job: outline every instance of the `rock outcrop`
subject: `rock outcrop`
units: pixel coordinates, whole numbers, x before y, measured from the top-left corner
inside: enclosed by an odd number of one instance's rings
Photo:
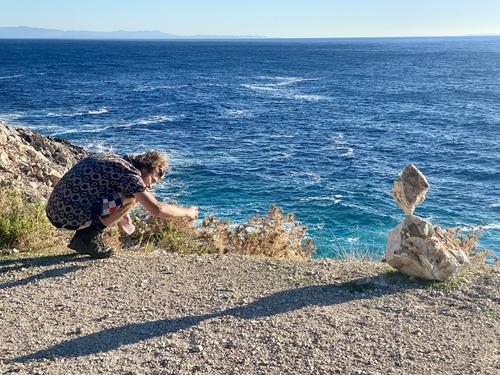
[[[454,241],[453,233],[437,226],[433,226],[431,222],[413,214],[416,206],[424,201],[429,185],[424,175],[413,165],[407,165],[399,178],[395,181],[392,191],[393,197],[406,215],[402,223],[388,233],[386,259],[389,264],[404,274],[425,279],[443,281],[452,277],[456,272],[469,263],[468,257],[464,250]]]
[[[79,160],[89,155],[88,151],[62,140],[51,137],[46,137],[26,129],[16,129],[0,121],[0,189],[9,189],[14,188],[20,191],[29,199],[39,199],[48,198],[53,187],[66,171]]]

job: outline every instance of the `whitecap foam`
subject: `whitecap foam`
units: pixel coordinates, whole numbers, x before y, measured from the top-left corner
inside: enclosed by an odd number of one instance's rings
[[[103,107],[96,110],[90,110],[83,114],[93,115],[96,115],[108,113],[109,112],[108,108],[104,107]]]
[[[275,83],[269,83],[266,85],[271,86],[285,86],[301,82],[308,81],[314,81],[320,79],[318,78],[307,78],[301,77],[281,76],[259,76],[258,79],[263,80],[270,80],[279,81]]]
[[[249,83],[241,84],[242,87],[249,89],[253,91],[262,92],[266,92],[276,97],[281,98],[297,100],[304,101],[313,101],[328,100],[329,98],[325,96],[312,94],[307,94],[301,93],[294,89],[287,87],[293,83],[310,80],[313,79],[309,79],[294,77],[281,77],[282,81],[278,82],[264,83],[266,82]]]
[[[493,224],[489,224],[482,226],[483,231],[484,230],[500,230],[500,223],[491,223]]]
[[[165,85],[156,86],[146,85],[140,85],[136,87],[131,91],[140,92],[147,92],[160,90],[167,89],[171,89],[176,88],[175,86]]]
[[[276,160],[288,160],[292,157],[293,153],[294,152],[279,152],[271,156],[271,159]]]
[[[116,151],[115,150],[112,146],[107,144],[103,141],[91,141],[93,142],[86,143],[84,146],[85,149],[96,152],[101,153],[113,153]]]
[[[46,113],[45,117],[61,117],[62,115],[63,114],[59,113],[49,111],[49,112]]]
[[[357,242],[359,242],[360,238],[358,237],[347,237],[346,239],[349,244],[352,245]]]
[[[240,109],[226,109],[223,114],[229,117],[252,117],[252,112],[248,110]]]
[[[297,95],[293,95],[293,98],[298,100],[313,101],[327,100],[328,98],[324,96],[318,95],[313,95],[299,94],[295,94]]]
[[[291,180],[298,185],[302,185],[309,186],[314,185],[320,183],[322,179],[320,175],[312,171],[292,171],[286,175],[282,176],[286,178],[292,177],[291,178]]]
[[[21,74],[18,74],[14,75],[4,76],[0,77],[0,80],[4,80],[18,78],[25,76]]]
[[[354,155],[354,151],[353,149],[349,147],[345,153],[339,156],[344,157],[352,157]]]
[[[323,150],[336,150],[345,148],[347,143],[343,134],[341,133],[337,133],[336,135],[328,137],[328,142],[324,147],[323,145]]]
[[[91,109],[79,110],[75,112],[53,112],[49,111],[44,115],[47,117],[74,117],[79,116],[94,115],[98,115],[105,114],[109,112],[109,109],[106,107],[101,107],[97,109]]]
[[[495,230],[500,230],[500,223],[494,223],[482,225],[473,225],[467,226],[466,224],[456,223],[457,227],[462,231],[468,232],[470,231],[474,231]]]
[[[315,197],[313,196],[300,198],[300,201],[305,203],[314,202],[326,203],[327,205],[334,204],[338,204],[342,203],[342,200],[336,195],[337,196],[329,197],[331,196]]]
[[[278,92],[282,92],[284,91],[278,88],[269,86],[269,85],[249,84],[242,84],[243,87],[256,91],[261,91]]]
[[[26,117],[26,113],[22,112],[12,112],[10,113],[1,113],[0,116],[0,120],[6,121],[7,122],[19,119],[25,117]]]
[[[309,223],[308,228],[313,229],[319,230],[323,230],[325,227],[325,223],[321,222],[322,223],[310,224]]]
[[[161,115],[155,115],[150,117],[139,119],[130,124],[135,125],[147,125],[156,123],[167,122],[171,122],[176,120],[175,116]]]
[[[173,115],[155,115],[149,117],[141,118],[126,122],[120,125],[113,126],[113,128],[127,128],[135,126],[143,126],[153,124],[168,122],[173,122],[177,120],[185,117],[185,115],[171,116]]]
[[[67,134],[81,133],[82,132],[80,129],[76,128],[70,128],[72,129],[57,130],[54,133],[53,131],[53,136],[59,136]],[[91,131],[94,132],[96,131]],[[89,132],[88,130],[87,132]]]

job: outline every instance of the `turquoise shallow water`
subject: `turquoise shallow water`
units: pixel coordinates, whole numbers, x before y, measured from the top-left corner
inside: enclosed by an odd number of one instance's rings
[[[340,248],[364,248],[377,255],[383,252],[387,231],[397,225],[403,216],[389,195],[392,184],[406,163],[414,163],[428,178],[432,186],[423,205],[415,212],[442,226],[485,226],[481,245],[500,250],[500,38],[454,38],[319,40],[166,42],[150,41],[0,41],[0,118],[18,126],[23,126],[97,150],[113,149],[121,153],[160,149],[170,156],[173,172],[156,191],[163,199],[199,205],[201,212],[238,221],[266,211],[272,202],[293,213],[307,226],[321,256],[335,256]]]

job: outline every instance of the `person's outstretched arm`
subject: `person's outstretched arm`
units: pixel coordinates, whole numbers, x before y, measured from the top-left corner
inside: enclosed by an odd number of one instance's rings
[[[134,195],[138,202],[142,204],[144,207],[152,216],[162,218],[181,217],[185,217],[194,220],[198,217],[198,207],[194,206],[186,208],[174,205],[160,203],[156,199],[152,193],[147,191],[136,193]]]

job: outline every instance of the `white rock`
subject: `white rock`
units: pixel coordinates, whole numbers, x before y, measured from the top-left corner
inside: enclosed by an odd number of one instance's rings
[[[433,225],[428,221],[421,218],[415,215],[406,215],[403,224],[409,232],[409,236],[414,236],[423,238],[427,238],[433,235],[434,233]]]
[[[417,205],[421,203],[425,200],[425,195],[430,186],[425,176],[413,165],[409,164],[404,169],[400,176],[394,183],[391,193],[399,207],[408,215],[413,213]]]
[[[425,235],[419,236],[413,235],[415,228],[410,227],[403,223],[399,225],[393,230],[389,232],[386,253],[386,257],[387,263],[407,275],[425,279],[443,281],[449,279],[458,271],[469,263],[468,256],[452,242],[450,238],[438,227],[432,228],[429,222],[415,216],[408,221],[411,225],[418,221],[422,226]],[[433,231],[428,231],[430,226]]]

